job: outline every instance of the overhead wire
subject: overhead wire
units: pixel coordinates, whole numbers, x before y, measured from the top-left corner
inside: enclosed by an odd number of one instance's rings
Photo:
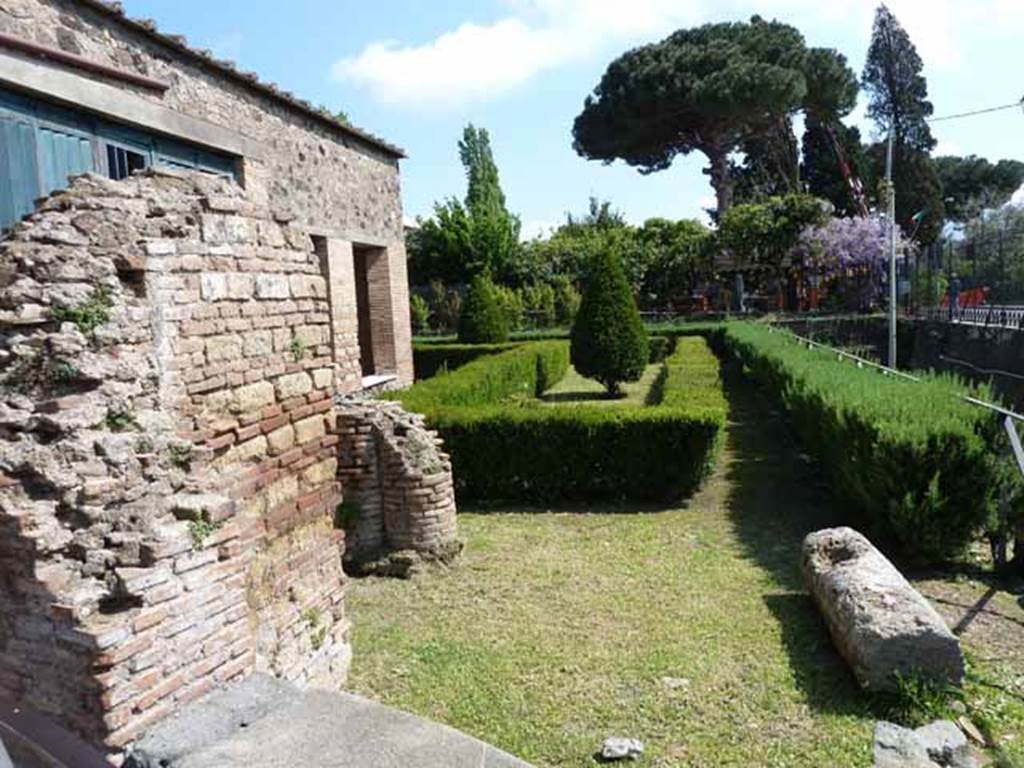
[[[964,118],[1011,109],[1018,108],[1024,109],[1024,96],[1019,101],[1012,103],[954,114],[931,118],[927,118],[926,122],[932,123]]]

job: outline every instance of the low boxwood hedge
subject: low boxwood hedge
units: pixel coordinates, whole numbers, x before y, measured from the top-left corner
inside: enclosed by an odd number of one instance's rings
[[[427,413],[443,407],[460,406],[480,406],[498,404],[515,396],[528,398],[537,396],[562,378],[569,368],[568,344],[563,341],[545,341],[517,345],[499,354],[484,355],[461,367],[441,373],[418,383],[406,390],[388,394],[393,399],[399,399],[408,409]]]
[[[466,344],[418,340],[413,345],[414,372],[416,381],[421,381],[432,377],[444,370],[452,371],[482,356],[498,354],[519,346],[528,340],[520,339],[498,344]],[[671,335],[650,336],[650,363],[662,362],[674,349],[676,337]],[[564,333],[554,332],[550,339],[568,338]]]
[[[529,399],[557,381],[568,368],[568,343],[556,341],[524,344],[513,350],[479,359],[452,373],[443,374],[392,395],[410,409],[426,414],[429,423],[439,431],[452,458],[456,488],[461,500],[522,500],[544,503],[560,499],[623,498],[671,501],[693,492],[711,468],[727,409],[718,372],[718,361],[701,338],[680,339],[678,347],[665,361],[658,404],[647,407],[622,406],[548,405]]]
[[[838,501],[884,533],[892,534],[907,552],[935,562],[958,556],[979,533],[989,518],[997,483],[994,458],[989,447],[999,424],[988,410],[966,403],[957,396],[973,388],[954,377],[925,375],[919,383],[858,367],[824,350],[806,348],[788,333],[749,323],[729,323],[722,334],[725,347],[741,361],[752,378],[775,395],[787,411],[803,444],[822,464]],[[989,391],[974,389],[974,395],[991,400]]]
[[[452,371],[482,356],[497,354],[517,347],[522,342],[508,342],[499,344],[461,344],[457,343],[435,344],[415,344],[413,348],[414,373],[416,382],[433,377],[443,370]]]

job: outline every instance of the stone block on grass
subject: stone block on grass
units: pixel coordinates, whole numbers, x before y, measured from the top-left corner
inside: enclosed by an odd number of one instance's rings
[[[803,542],[802,570],[809,593],[823,615],[835,645],[863,687],[875,691],[896,691],[899,675],[921,677],[938,683],[960,685],[964,674],[964,661],[959,642],[933,607],[863,535],[849,527],[822,530],[809,534]]]

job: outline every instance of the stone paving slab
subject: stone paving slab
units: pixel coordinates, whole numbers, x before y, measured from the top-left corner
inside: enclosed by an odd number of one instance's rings
[[[125,768],[292,768],[296,766],[322,766],[326,768],[531,768],[527,763],[449,727],[434,723],[350,694],[318,690],[303,690],[261,674],[211,695],[157,727],[138,742]]]

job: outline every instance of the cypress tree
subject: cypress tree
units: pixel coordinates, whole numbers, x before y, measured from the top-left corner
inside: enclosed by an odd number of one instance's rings
[[[610,395],[620,394],[620,382],[639,380],[648,362],[648,341],[634,297],[620,261],[610,248],[604,247],[593,255],[586,288],[571,331],[571,362],[580,375],[602,382]]]
[[[509,334],[507,318],[498,301],[494,284],[484,272],[474,277],[461,311],[458,327],[458,338],[460,342],[473,344],[484,343],[498,343],[507,341]]]
[[[896,220],[907,230],[914,229],[912,218],[919,211],[925,211],[925,218],[918,230],[917,239],[925,243],[931,242],[940,234],[945,213],[941,183],[929,154],[936,144],[927,121],[934,109],[928,98],[927,82],[923,74],[923,63],[907,33],[884,3],[878,7],[862,80],[863,89],[869,94],[868,115],[884,133],[892,130],[894,138],[893,181],[896,197]],[[883,174],[886,149],[884,140],[870,150],[879,179]]]

